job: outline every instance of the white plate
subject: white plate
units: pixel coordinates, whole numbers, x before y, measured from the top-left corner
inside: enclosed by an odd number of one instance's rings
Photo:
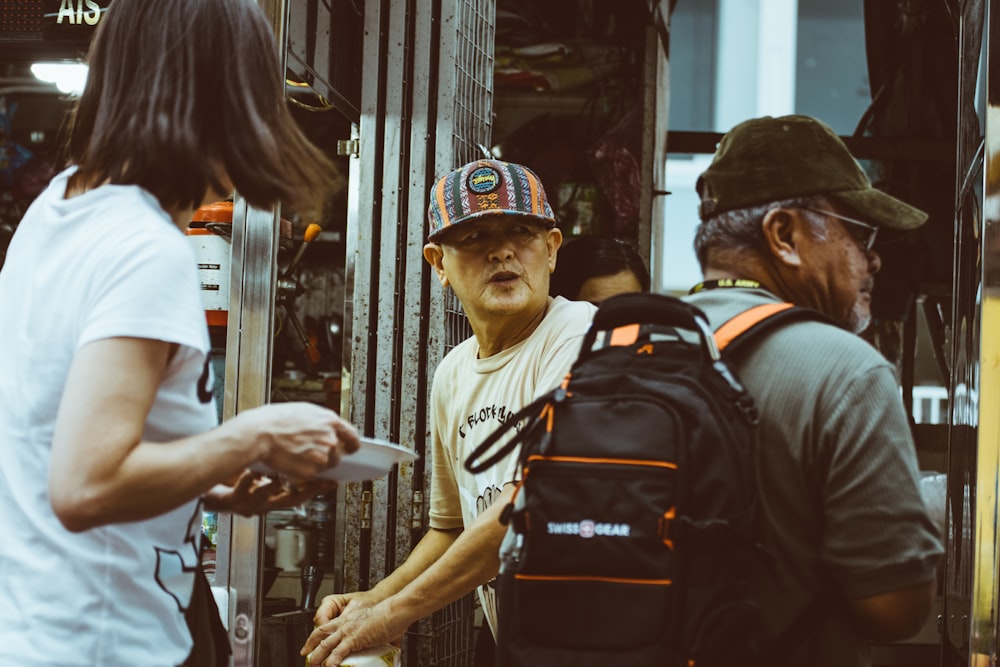
[[[356,452],[343,456],[338,465],[319,474],[315,478],[345,482],[367,481],[379,478],[387,474],[395,464],[412,461],[418,458],[415,452],[399,445],[375,438],[360,437],[360,447]],[[253,470],[267,474],[273,474],[273,469],[263,464],[258,464],[251,467]]]
[[[416,453],[409,449],[387,441],[373,438],[360,437],[361,446],[356,452],[343,456],[338,465],[320,474],[318,478],[340,481],[362,481],[376,479],[386,475],[395,464],[416,460],[418,457]]]

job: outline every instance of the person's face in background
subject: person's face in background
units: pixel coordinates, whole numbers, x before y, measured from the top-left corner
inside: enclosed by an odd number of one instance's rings
[[[559,252],[558,263],[550,281],[550,294],[571,300],[588,301],[596,305],[617,294],[649,291],[650,279],[643,260],[631,243],[613,237],[586,235],[571,240]]]
[[[588,301],[596,305],[608,298],[618,294],[643,291],[639,280],[632,271],[627,269],[615,274],[592,277],[583,282],[575,299],[582,301]]]
[[[830,203],[830,215],[825,215],[823,210],[805,210],[805,218],[821,219],[822,231],[817,234],[812,226],[800,238],[796,251],[799,257],[796,270],[785,286],[786,294],[781,295],[797,304],[808,306],[827,315],[849,330],[858,334],[867,328],[871,320],[871,298],[876,273],[881,269],[881,260],[877,253],[868,247],[867,240],[872,232],[858,225],[844,222],[833,216],[841,215],[859,217],[856,213]]]

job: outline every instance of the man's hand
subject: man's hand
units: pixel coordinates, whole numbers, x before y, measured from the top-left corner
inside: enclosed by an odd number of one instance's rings
[[[330,633],[325,629],[332,620],[346,614],[373,607],[380,600],[370,591],[358,591],[354,592],[328,595],[323,598],[314,615],[313,621],[315,627],[300,651],[300,655],[308,656]]]
[[[328,595],[324,597],[314,616],[314,625],[318,627],[326,623],[348,611],[374,606],[379,600],[369,591],[358,591],[354,592]]]
[[[365,593],[330,595],[325,598],[314,618],[317,624],[300,653],[307,657],[309,667],[336,667],[353,652],[399,640],[405,633],[408,625],[399,621],[390,611],[390,599],[371,606],[366,602]],[[320,621],[338,610],[331,620]]]
[[[398,594],[442,557],[461,535],[461,530],[443,530],[431,528],[414,548],[404,563],[369,591],[335,594],[324,597],[314,616],[315,629],[305,642],[300,654],[310,657],[310,665],[337,665],[349,651],[356,651],[390,641],[403,635],[408,625],[433,610],[433,606],[426,609],[402,609]],[[391,625],[377,619],[393,603],[395,624]],[[445,574],[450,581],[456,579],[450,567]],[[426,603],[431,596],[420,594],[417,599]],[[337,650],[331,661],[323,662],[333,651],[335,646]],[[361,613],[377,607],[375,615]],[[365,631],[365,622],[375,629],[370,631]],[[437,579],[432,584],[437,587]]]

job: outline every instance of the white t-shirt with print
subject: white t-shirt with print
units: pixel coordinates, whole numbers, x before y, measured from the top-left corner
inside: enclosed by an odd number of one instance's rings
[[[477,474],[469,473],[464,466],[466,457],[498,427],[539,395],[559,385],[577,357],[596,308],[591,303],[570,301],[556,296],[538,327],[527,339],[508,349],[484,359],[478,358],[479,346],[475,336],[465,340],[446,355],[435,372],[431,393],[432,409],[431,435],[433,456],[431,486],[430,526],[440,530],[466,527],[501,494],[503,486],[514,479],[517,460],[514,452],[487,470]],[[496,629],[495,593],[492,582],[478,589],[483,609],[491,628]]]
[[[0,278],[0,527],[0,667],[93,667],[97,665],[177,666],[189,655],[192,640],[183,615],[191,597],[198,556],[201,522],[200,504],[195,500],[154,519],[101,527],[73,534],[64,528],[52,511],[47,489],[53,430],[65,380],[75,352],[89,342],[110,337],[132,337],[164,340],[181,346],[167,367],[142,435],[146,441],[165,442],[208,430],[217,424],[208,359],[209,343],[193,252],[186,238],[149,193],[137,187],[106,185],[70,199],[62,199],[71,169],[59,174],[28,210],[13,237]]]

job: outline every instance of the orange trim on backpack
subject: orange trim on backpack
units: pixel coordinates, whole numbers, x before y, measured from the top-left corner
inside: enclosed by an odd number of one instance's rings
[[[547,461],[594,464],[609,464],[632,465],[673,469],[678,469],[678,465],[673,462],[645,460],[621,459],[590,457],[550,456],[545,456],[536,454],[528,457],[527,462],[538,461]]]
[[[564,390],[568,389],[569,384],[572,376],[572,372],[567,372],[560,386]]]
[[[670,525],[676,516],[676,507],[671,507],[659,520],[659,532],[663,542],[669,549],[673,550],[673,543],[672,539],[669,539]]]
[[[551,433],[553,429],[554,411],[553,403],[546,403],[539,415],[538,420],[545,420],[546,424],[546,432]]]
[[[628,346],[636,342],[638,339],[640,327],[639,324],[630,324],[615,328],[611,332],[611,336],[608,344],[611,346]]]
[[[768,303],[751,308],[735,316],[720,327],[715,333],[716,345],[720,351],[724,350],[733,340],[756,324],[777,313],[793,307],[793,303]]]

